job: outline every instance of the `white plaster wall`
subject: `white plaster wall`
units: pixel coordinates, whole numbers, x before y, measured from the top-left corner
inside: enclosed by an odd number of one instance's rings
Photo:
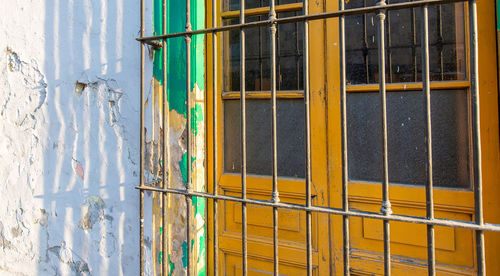
[[[140,67],[139,46],[135,39],[139,34],[139,1],[111,0],[3,0],[0,9],[0,275],[137,275],[139,267],[138,191],[133,188],[138,184],[139,166],[139,71]]]

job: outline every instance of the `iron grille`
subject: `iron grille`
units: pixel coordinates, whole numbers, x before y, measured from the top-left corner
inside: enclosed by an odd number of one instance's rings
[[[311,216],[314,211],[343,217],[343,253],[344,275],[350,275],[349,252],[349,217],[359,217],[383,220],[384,262],[385,275],[391,275],[390,222],[397,221],[427,225],[427,255],[429,275],[436,275],[434,227],[439,226],[469,229],[475,231],[476,254],[478,275],[485,275],[484,231],[500,232],[500,225],[485,223],[483,219],[481,156],[479,106],[477,24],[476,0],[426,0],[389,4],[381,0],[374,6],[349,9],[345,9],[343,0],[339,0],[339,10],[309,15],[308,0],[303,0],[303,14],[277,19],[274,0],[270,0],[270,12],[267,20],[245,22],[245,0],[240,1],[240,24],[217,26],[217,1],[213,1],[212,14],[212,28],[192,30],[190,22],[190,0],[186,0],[186,24],[184,32],[174,33],[166,33],[166,0],[163,0],[163,35],[145,37],[145,0],[141,0],[141,37],[137,39],[141,44],[141,55],[140,172],[144,171],[145,138],[144,123],[144,89],[145,43],[157,47],[165,47],[169,38],[184,37],[186,46],[186,88],[187,108],[186,141],[190,141],[191,125],[190,89],[191,75],[191,36],[198,34],[213,35],[213,49],[217,49],[217,33],[232,30],[239,30],[241,42],[240,57],[241,150],[242,154],[241,175],[242,197],[222,195],[217,193],[217,174],[213,174],[213,193],[199,192],[193,190],[191,179],[191,167],[187,165],[187,182],[186,189],[178,189],[170,188],[165,178],[161,180],[162,188],[146,185],[143,172],[140,177],[140,185],[136,187],[140,192],[140,275],[144,274],[144,191],[160,192],[165,203],[167,194],[178,194],[184,196],[189,207],[193,197],[201,197],[213,200],[213,262],[209,268],[214,275],[218,275],[218,238],[217,205],[219,201],[230,201],[242,203],[242,271],[245,276],[248,270],[247,255],[247,203],[273,208],[273,227],[274,275],[278,275],[278,209],[288,209],[306,212],[307,274],[312,276],[312,247]],[[378,65],[386,63],[384,23],[387,11],[404,9],[421,8],[422,35],[421,39],[423,92],[425,96],[427,170],[426,195],[426,217],[418,217],[392,214],[389,192],[389,178],[388,167],[386,81],[383,77],[379,80],[379,99],[381,104],[382,170],[382,192],[383,196],[380,213],[375,213],[349,209],[348,200],[348,157],[347,146],[345,17],[351,15],[377,14],[378,36]],[[472,134],[475,168],[473,185],[475,209],[474,222],[434,218],[432,146],[431,105],[429,62],[429,39],[428,6],[459,2],[468,2],[470,53],[468,57],[471,83]],[[312,205],[311,194],[311,149],[309,67],[309,34],[308,21],[338,17],[340,29],[340,56],[342,152],[342,208],[331,208]],[[304,22],[303,73],[305,120],[305,179],[306,201],[305,205],[280,202],[278,187],[277,157],[276,58],[276,25],[292,22]],[[247,198],[246,187],[246,159],[245,42],[245,30],[252,27],[268,26],[270,30],[272,129],[272,197],[269,201]],[[217,101],[214,99],[213,118],[213,171],[217,172],[217,136]],[[217,81],[218,71],[217,62],[213,62],[213,98],[217,98]],[[190,276],[191,260],[187,249],[187,272]],[[379,76],[386,76],[385,66],[378,66]],[[166,248],[166,231],[163,231],[162,248]],[[162,272],[168,271],[168,262],[164,258]],[[165,147],[167,143],[163,143],[162,156],[167,159]],[[191,153],[191,142],[186,145],[188,157]],[[190,208],[187,208],[187,223],[192,215]],[[163,113],[165,111],[166,97],[163,97]],[[166,63],[166,51],[163,51],[163,62]],[[162,203],[162,215],[166,215],[165,207]],[[187,228],[187,240],[190,240],[189,226]],[[163,68],[164,79],[167,71]],[[163,166],[163,175],[167,175]]]

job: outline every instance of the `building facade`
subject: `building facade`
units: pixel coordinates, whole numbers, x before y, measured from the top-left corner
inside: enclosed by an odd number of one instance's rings
[[[0,12],[0,117],[1,136],[0,197],[0,275],[241,275],[245,274],[326,275],[425,275],[499,275],[500,221],[500,152],[499,125],[500,3],[487,0],[467,1],[450,0],[390,1],[207,0],[75,1],[14,1]]]

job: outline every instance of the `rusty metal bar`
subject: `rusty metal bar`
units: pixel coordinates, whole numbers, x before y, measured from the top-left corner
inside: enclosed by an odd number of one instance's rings
[[[187,115],[186,128],[186,143],[187,165],[186,176],[187,174],[186,192],[193,192],[192,181],[191,162],[192,158],[191,139],[191,125],[192,121],[191,114],[191,35],[185,35],[186,51],[186,111]],[[186,268],[188,276],[191,276],[191,251],[190,247],[191,241],[191,235],[190,230],[191,224],[192,196],[185,196],[186,204],[186,236],[187,248],[186,252],[187,266]],[[186,0],[186,24],[185,26],[186,32],[190,32],[192,28],[190,20],[191,19],[190,10],[190,0]]]
[[[240,32],[240,93],[241,115],[241,173],[242,191],[241,198],[246,200],[247,196],[246,176],[247,178],[246,134],[246,98],[245,90],[246,82],[245,51],[245,29],[241,27]],[[248,270],[247,255],[248,257],[247,240],[247,210],[246,202],[242,202],[242,271],[243,275],[247,275]],[[240,24],[245,26],[245,0],[240,0]]]
[[[304,87],[304,97],[305,119],[305,186],[306,202],[305,206],[310,207],[312,206],[311,188],[311,142],[310,109],[310,89],[309,66],[309,21],[306,19],[304,23],[303,69]],[[312,266],[312,215],[310,211],[306,211],[306,241],[307,271],[307,275],[311,276],[313,271]],[[305,16],[309,15],[309,0],[303,0],[303,15]]]
[[[483,214],[482,176],[482,165],[480,123],[480,105],[479,92],[478,69],[478,48],[477,13],[476,0],[472,0],[469,4],[470,43],[471,67],[470,71],[471,85],[472,117],[473,127],[473,138],[475,162],[474,185],[475,217],[476,224],[480,226],[484,225]],[[478,275],[486,275],[486,273],[484,239],[484,233],[482,229],[476,231],[476,251]]]
[[[144,170],[144,113],[144,80],[145,58],[145,47],[144,43],[141,43],[140,52],[140,61],[141,65],[140,80],[140,164],[139,175],[140,187],[145,187]],[[139,201],[140,207],[139,213],[140,225],[140,276],[144,275],[144,190],[141,189]],[[140,13],[141,23],[140,32],[141,36],[144,36],[145,24],[145,5],[144,0],[141,0],[140,5]]]
[[[162,135],[162,188],[167,188],[168,183],[167,172],[168,172],[167,168],[170,164],[169,155],[167,154],[168,134],[169,130],[167,116],[167,66],[167,48],[166,39],[162,40],[163,55],[162,66],[163,71],[162,108],[162,126],[163,130]],[[167,212],[166,208],[168,200],[168,194],[162,194],[162,226],[161,239],[162,243],[161,248],[162,252],[161,259],[162,269],[161,267],[162,275],[168,275],[168,257],[167,224]],[[162,0],[162,20],[163,34],[167,34],[167,7],[166,0]]]
[[[429,32],[428,17],[428,6],[424,6],[422,9],[422,71],[423,91],[425,95],[426,133],[427,158],[426,162],[427,168],[427,180],[425,188],[426,192],[426,218],[432,221],[434,217],[433,179],[432,140],[431,100],[430,77],[429,48],[429,37],[428,30]],[[427,225],[427,238],[428,272],[428,276],[433,276],[436,274],[435,261],[435,236],[434,225]]]
[[[278,172],[277,167],[278,163],[277,156],[277,121],[276,82],[276,39],[277,24],[274,23],[276,19],[275,0],[270,0],[270,7],[269,20],[271,23],[269,27],[270,31],[271,74],[271,110],[272,148],[272,202],[276,203],[280,202],[278,188]],[[273,207],[273,267],[274,275],[279,275],[278,236],[278,207]]]
[[[162,48],[163,47],[163,43],[159,40],[148,40],[144,41],[144,43],[151,46],[153,50],[158,50]]]
[[[213,148],[213,194],[218,195],[217,175],[218,177],[218,127],[217,129],[218,123],[218,85],[217,87],[218,80],[217,75],[218,70],[217,63],[218,65],[217,44],[217,33],[212,33],[213,69],[213,89],[212,93],[213,103]],[[218,201],[215,197],[213,200],[213,275],[218,276],[218,219],[217,215]],[[212,27],[217,27],[217,1],[212,1]]]
[[[348,190],[348,158],[347,135],[347,111],[346,79],[345,36],[345,17],[343,14],[339,19],[339,23],[340,65],[340,78],[341,100],[341,113],[342,135],[342,211],[349,211]],[[349,257],[350,253],[349,216],[345,215],[343,217],[343,249],[344,275],[350,275],[350,259]],[[345,9],[345,4],[344,0],[339,0],[339,8],[341,11]],[[366,30],[363,35],[366,39]],[[364,24],[364,28],[366,28],[366,24]],[[364,61],[368,61],[366,57]],[[368,68],[367,70],[367,77],[368,75]]]
[[[413,2],[408,2],[389,4],[383,7],[378,6],[374,6],[350,9],[341,11],[336,11],[312,14],[293,16],[281,18],[277,18],[275,21],[276,24],[280,24],[310,20],[316,20],[340,17],[342,15],[346,16],[369,13],[376,13],[383,8],[385,11],[421,7],[425,5],[434,5],[472,1],[473,0],[420,0]],[[241,24],[236,24],[212,28],[181,32],[164,35],[150,36],[146,37],[142,36],[135,39],[144,43],[149,40],[154,40],[185,36],[188,35],[202,34],[240,29],[252,28],[260,26],[265,26],[271,24],[270,20],[265,20],[252,22]]]
[[[389,198],[389,185],[388,162],[388,151],[387,118],[387,106],[385,66],[385,16],[386,11],[383,9],[379,9],[377,14],[378,20],[378,55],[379,77],[379,91],[381,107],[381,119],[382,127],[381,125],[382,147],[382,192],[383,196],[381,209],[381,213],[385,215],[386,217],[392,214],[391,204]],[[385,219],[383,221],[384,249],[384,271],[385,275],[391,275],[390,238],[390,227],[389,220]],[[386,6],[385,0],[382,0],[376,4],[381,7]]]
[[[184,189],[177,189],[171,188],[163,189],[159,187],[148,186],[136,186],[135,189],[177,194],[207,198],[236,202],[244,202],[248,204],[253,204],[263,206],[276,207],[285,209],[316,212],[337,215],[343,215],[383,220],[405,222],[419,224],[441,226],[477,230],[496,232],[500,232],[500,224],[484,223],[480,225],[474,222],[435,218],[433,221],[429,220],[425,217],[421,217],[401,215],[386,215],[378,213],[353,210],[345,211],[340,208],[334,208],[318,206],[312,206],[308,207],[304,205],[280,202],[276,203],[269,201],[254,199],[248,199],[244,200],[240,197],[236,197],[223,195],[214,195],[210,193],[192,191],[194,192],[189,193]]]

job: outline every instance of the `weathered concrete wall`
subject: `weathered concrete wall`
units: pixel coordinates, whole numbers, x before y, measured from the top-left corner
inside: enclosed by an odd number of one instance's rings
[[[137,275],[139,267],[138,216],[138,193],[133,187],[138,184],[139,104],[139,45],[135,40],[139,30],[139,5],[138,1],[112,0],[43,0],[39,1],[11,0],[0,9],[0,259],[0,275]],[[149,84],[152,76],[152,60],[148,60],[146,76]],[[152,94],[152,84],[145,91]],[[147,14],[152,15],[152,8],[148,7]],[[152,240],[146,240],[150,249]]]

